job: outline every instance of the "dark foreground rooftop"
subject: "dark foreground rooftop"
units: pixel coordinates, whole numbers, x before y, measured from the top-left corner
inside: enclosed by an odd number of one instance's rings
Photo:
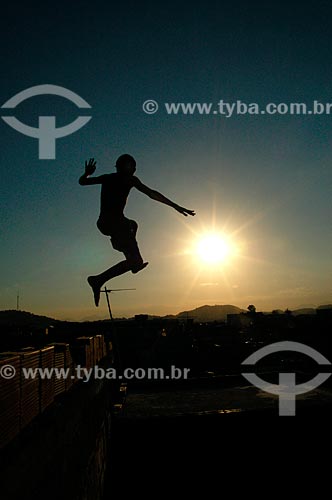
[[[169,390],[158,392],[136,392],[130,393],[127,399],[123,414],[121,418],[128,421],[133,420],[159,418],[192,417],[234,414],[248,415],[252,412],[259,413],[268,413],[278,415],[278,396],[264,392],[250,385],[243,385],[229,388],[205,387],[192,387],[187,389]],[[300,414],[313,411],[322,412],[332,409],[332,394],[331,390],[318,388],[310,392],[296,397],[296,409]]]

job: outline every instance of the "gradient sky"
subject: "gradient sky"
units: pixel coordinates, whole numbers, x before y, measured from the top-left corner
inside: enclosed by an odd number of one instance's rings
[[[78,186],[85,159],[95,156],[98,175],[112,171],[116,158],[125,151],[137,159],[137,177],[181,205],[197,211],[196,218],[187,218],[132,189],[125,215],[139,222],[138,242],[149,267],[137,275],[127,274],[112,281],[111,288],[137,288],[111,296],[115,316],[129,316],[140,313],[159,314],[175,313],[206,304],[233,304],[246,308],[252,302],[259,310],[331,303],[332,287],[331,175],[332,115],[278,116],[171,116],[161,107],[163,102],[203,102],[234,101],[256,102],[262,106],[270,102],[332,102],[332,7],[330,2],[237,1],[173,2],[61,2],[20,3],[2,8],[0,105],[25,88],[46,83],[63,86],[79,94],[92,106],[90,123],[74,134],[58,140],[56,160],[38,160],[38,141],[18,133],[0,120],[1,146],[1,309],[15,309],[18,289],[22,309],[62,319],[94,319],[108,316],[104,299],[97,310],[85,278],[115,264],[122,257],[96,229],[99,206],[99,186]],[[40,96],[25,101],[12,114],[22,121],[36,127],[39,115],[55,115],[59,126],[69,123],[80,114],[90,114],[58,96]],[[189,251],[197,237],[213,228],[231,236],[238,249],[238,255],[221,265],[204,269]],[[152,98],[160,103],[160,112],[149,116],[142,111],[142,102]]]

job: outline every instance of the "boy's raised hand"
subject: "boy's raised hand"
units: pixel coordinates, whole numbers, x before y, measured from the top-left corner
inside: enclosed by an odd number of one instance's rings
[[[91,158],[90,157],[89,162],[85,161],[85,175],[90,176],[88,175],[92,175],[95,172],[96,168],[96,161],[93,159],[95,158]]]

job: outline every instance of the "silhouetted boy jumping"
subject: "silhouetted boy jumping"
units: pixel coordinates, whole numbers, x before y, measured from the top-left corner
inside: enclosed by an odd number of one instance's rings
[[[151,189],[142,183],[134,174],[136,170],[136,161],[132,156],[125,154],[119,157],[116,162],[116,173],[107,174],[96,177],[89,177],[96,171],[96,161],[92,158],[85,162],[85,172],[79,179],[80,185],[88,185],[101,184],[101,198],[100,213],[97,226],[101,233],[110,237],[113,248],[123,253],[126,259],[122,261],[96,276],[89,276],[87,280],[93,291],[95,304],[98,307],[100,296],[100,290],[104,283],[113,278],[129,271],[135,274],[147,266],[149,262],[144,262],[140,253],[136,239],[138,224],[133,220],[126,218],[123,213],[130,190],[134,187],[154,200],[170,206],[185,216],[189,215],[194,216],[195,212],[180,206],[168,199],[157,191]]]

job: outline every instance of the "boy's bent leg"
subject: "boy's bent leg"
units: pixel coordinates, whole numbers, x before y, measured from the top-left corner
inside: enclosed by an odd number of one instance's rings
[[[130,250],[126,251],[124,251],[125,256],[130,267],[131,272],[134,274],[138,273],[141,270],[145,268],[148,264],[148,262],[144,262],[138,248],[137,242],[135,240],[135,244],[131,246]]]
[[[120,249],[124,254],[126,258],[130,265],[130,269],[134,275],[137,273],[148,265],[148,262],[144,262],[142,257],[137,243],[136,236],[138,225],[136,221],[132,220],[126,219],[127,223],[126,231],[123,235],[122,244]]]

